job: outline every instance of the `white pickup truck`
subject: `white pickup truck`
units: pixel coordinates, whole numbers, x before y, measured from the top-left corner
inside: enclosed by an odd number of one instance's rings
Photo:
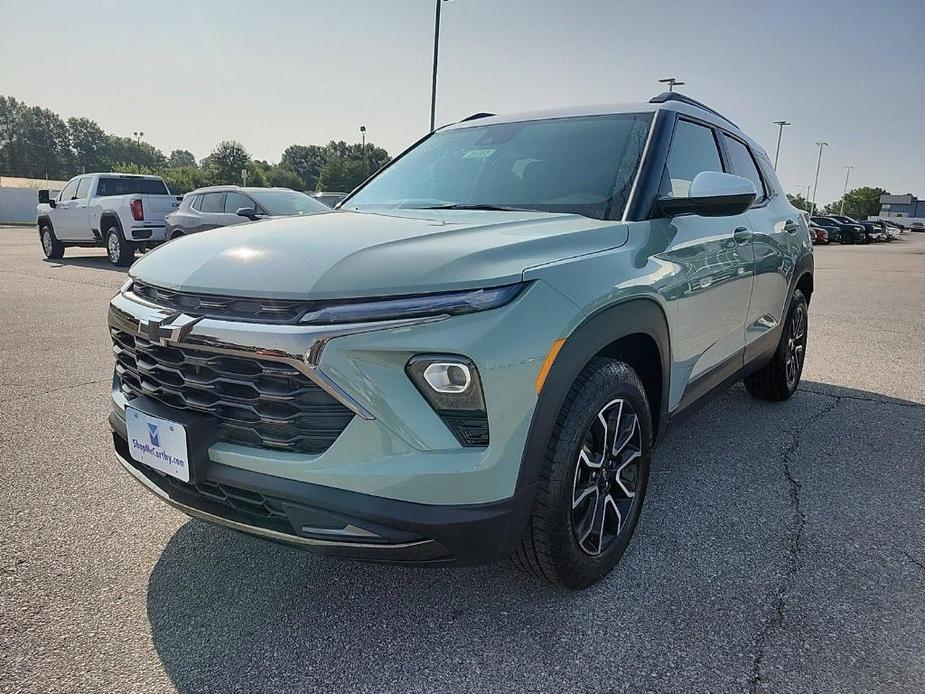
[[[69,181],[56,197],[52,198],[47,190],[40,190],[37,211],[37,224],[45,257],[54,259],[62,258],[66,247],[105,246],[109,260],[114,264],[123,266],[131,264],[136,249],[154,246],[166,240],[165,216],[177,208],[182,197],[171,195],[163,179],[157,176],[110,173],[94,173],[76,176]]]

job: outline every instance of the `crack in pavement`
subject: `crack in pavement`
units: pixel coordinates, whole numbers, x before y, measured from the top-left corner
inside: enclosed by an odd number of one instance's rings
[[[800,387],[798,393],[806,393],[839,399],[846,399],[879,404],[890,405],[915,409],[921,408],[925,408],[925,404],[913,402],[905,402],[888,399],[864,397],[852,395],[828,393],[828,392]]]
[[[901,550],[908,560],[917,566],[925,572],[925,563],[922,562],[916,559],[908,552],[904,550]]]
[[[50,394],[68,390],[94,384],[104,383],[112,379],[110,377],[85,382],[57,387],[36,393],[32,393],[21,397],[5,400],[2,402],[16,402],[39,397]]]
[[[788,484],[788,493],[793,516],[793,527],[790,534],[787,561],[787,568],[780,582],[774,609],[772,615],[764,624],[756,637],[749,686],[749,694],[756,694],[761,683],[761,667],[764,656],[766,643],[772,631],[783,623],[785,616],[784,611],[786,599],[800,566],[799,555],[802,551],[803,536],[806,523],[806,515],[802,506],[802,484],[793,474],[791,465],[795,455],[801,444],[802,435],[805,430],[831,413],[840,403],[843,396],[807,391],[833,398],[832,402],[817,413],[806,423],[798,423],[792,433],[792,441],[782,454],[783,475]]]
[[[110,289],[114,292],[118,291],[118,287],[113,287],[108,283],[102,283],[90,282],[41,274],[31,273],[26,273],[12,270],[0,269],[0,273],[24,277],[39,279],[49,279],[53,281],[63,282],[71,284],[75,284],[106,289]]]

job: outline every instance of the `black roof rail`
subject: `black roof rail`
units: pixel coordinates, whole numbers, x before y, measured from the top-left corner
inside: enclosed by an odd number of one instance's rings
[[[676,101],[700,108],[724,120],[737,128],[739,127],[732,121],[714,109],[692,98],[678,92],[663,92],[649,100],[649,103],[663,103],[669,101]]]
[[[483,118],[495,116],[497,114],[485,112],[478,112],[460,120],[459,122],[464,122],[478,119]]]

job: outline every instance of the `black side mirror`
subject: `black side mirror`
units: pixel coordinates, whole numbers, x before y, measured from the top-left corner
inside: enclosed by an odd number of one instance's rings
[[[236,210],[236,215],[248,218],[252,221],[259,219],[255,207],[243,207]]]
[[[51,200],[50,194],[48,189],[43,189],[38,191],[38,202],[41,204],[49,204]]]

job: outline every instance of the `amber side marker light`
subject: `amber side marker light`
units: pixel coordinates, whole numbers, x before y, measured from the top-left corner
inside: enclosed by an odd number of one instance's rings
[[[553,342],[537,376],[535,384],[535,390],[538,395],[541,391],[549,372],[560,350],[565,343],[565,339],[563,338]]]

